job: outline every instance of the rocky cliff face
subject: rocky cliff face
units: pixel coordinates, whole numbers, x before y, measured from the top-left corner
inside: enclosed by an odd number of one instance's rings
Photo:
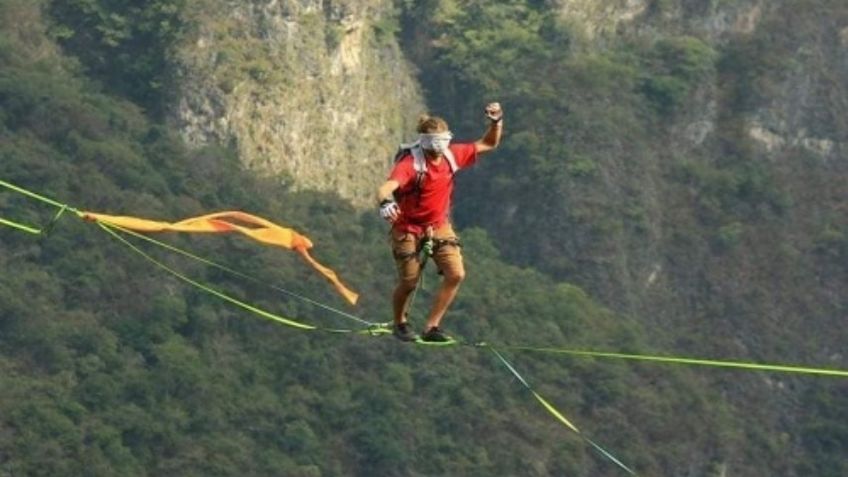
[[[413,121],[424,109],[410,66],[404,61],[394,37],[394,21],[391,0],[350,1],[340,0],[206,0],[189,21],[197,27],[179,52],[181,95],[177,117],[184,138],[189,144],[234,143],[245,166],[260,172],[288,178],[299,188],[333,191],[359,205],[371,204],[375,187],[385,178],[395,146],[413,131]]]
[[[746,133],[764,152],[771,153],[799,147],[821,157],[834,159],[844,148],[844,129],[832,127],[841,120],[826,113],[834,106],[845,103],[848,90],[835,79],[848,74],[848,56],[844,47],[848,44],[848,27],[836,18],[820,18],[820,25],[810,25],[811,17],[800,15],[802,7],[806,13],[810,8],[802,2],[768,2],[761,0],[747,0],[738,2],[673,0],[654,1],[644,0],[620,0],[612,2],[593,2],[578,0],[560,0],[558,6],[564,19],[579,29],[594,46],[623,37],[647,38],[677,34],[696,37],[719,49],[725,49],[733,43],[759,41],[771,31],[782,31],[781,38],[770,45],[775,49],[786,47],[783,70],[780,76],[766,79],[757,85],[764,100],[746,112]],[[690,117],[690,122],[679,126],[676,136],[688,140],[690,146],[699,146],[715,132],[720,90],[716,88],[711,91],[702,91],[700,115]],[[799,39],[799,32],[817,31],[815,35]]]
[[[557,0],[555,4],[564,20],[569,23],[571,27],[581,32],[589,41],[597,41],[613,36],[620,28],[632,25],[634,20],[646,13],[649,9],[651,4],[650,0],[617,0],[609,2],[601,2],[590,0]]]
[[[189,144],[200,145],[214,142],[234,144],[247,168],[290,179],[299,188],[333,191],[359,205],[370,204],[372,189],[384,177],[394,145],[411,134],[413,118],[425,109],[412,70],[400,53],[393,34],[396,26],[391,0],[349,1],[341,0],[206,0],[191,20],[197,28],[179,51],[181,94],[177,117],[183,135]],[[754,36],[762,22],[781,14],[776,3],[755,0],[737,2],[673,0],[617,0],[609,3],[584,0],[558,0],[556,7],[590,49],[619,39],[677,34],[697,37],[716,46]],[[822,65],[814,51],[799,51],[780,83],[773,81],[772,100],[747,113],[747,135],[768,154],[798,146],[823,157],[836,157],[845,141],[831,125],[839,118],[826,118],[813,106],[819,101],[845,101],[832,96],[841,89],[827,87],[838,72],[848,69],[844,45],[848,44],[848,27],[833,20],[832,28],[819,34],[817,49],[830,50],[841,62]],[[715,134],[720,90],[702,91],[703,106],[677,128],[678,145],[684,149],[699,148]],[[821,65],[831,72],[811,74]]]
[[[749,0],[730,2],[715,0],[617,0],[602,2],[587,0],[556,0],[555,5],[563,19],[569,21],[572,26],[582,28],[585,35],[590,39],[599,40],[625,32],[655,30],[661,28],[667,34],[675,29],[679,30],[684,29],[688,32],[699,31],[714,39],[718,39],[734,33],[752,33],[770,3],[762,0]]]
[[[820,361],[839,358],[839,336],[817,332],[809,323],[836,327],[834,316],[844,316],[846,268],[832,261],[844,248],[846,216],[844,178],[848,168],[848,122],[844,113],[848,107],[848,12],[844,2],[792,0],[769,2],[759,0],[719,1],[669,0],[604,2],[603,8],[594,2],[560,1],[560,10],[571,26],[584,23],[583,48],[601,49],[624,44],[650,45],[656,39],[679,37],[696,38],[716,52],[715,70],[704,77],[669,122],[650,131],[648,153],[639,158],[638,179],[614,176],[609,191],[638,183],[636,200],[644,212],[647,239],[624,233],[608,237],[616,259],[624,264],[612,274],[602,261],[596,270],[584,265],[579,271],[588,277],[581,284],[620,310],[677,328],[689,326],[698,331],[697,315],[709,320],[712,333],[746,354],[804,336],[798,355],[818,356]],[[684,180],[666,164],[685,161],[698,178]],[[677,239],[696,230],[704,239],[682,242]],[[740,183],[721,182],[742,171],[748,177]],[[621,167],[609,161],[600,168],[614,170]],[[732,198],[735,205],[719,204],[718,199]],[[775,327],[765,334],[754,327]],[[726,355],[734,350],[717,346]],[[712,187],[722,192],[710,197]]]

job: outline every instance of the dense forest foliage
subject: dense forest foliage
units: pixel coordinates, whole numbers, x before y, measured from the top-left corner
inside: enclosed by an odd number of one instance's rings
[[[464,134],[479,134],[479,105],[496,98],[506,105],[508,136],[501,150],[463,178],[457,206],[469,276],[445,325],[459,336],[490,342],[641,352],[728,355],[738,358],[825,362],[844,338],[838,327],[845,305],[836,285],[845,283],[848,231],[838,209],[812,218],[817,234],[808,251],[793,244],[761,259],[776,262],[766,273],[814,259],[782,284],[805,287],[789,297],[815,319],[809,342],[788,335],[808,323],[770,323],[756,314],[760,297],[747,309],[736,302],[698,303],[699,315],[674,318],[680,307],[648,317],[648,297],[623,280],[634,263],[661,255],[679,257],[681,270],[710,260],[739,261],[741,244],[775,232],[802,199],[781,185],[781,173],[754,159],[736,130],[722,131],[723,163],[661,156],[652,133],[665,137],[702,84],[747,74],[734,93],[753,102],[751,85],[769,69],[762,38],[719,52],[698,38],[677,36],[599,53],[579,53],[567,25],[560,24],[546,2],[469,2],[460,9],[430,2],[398,2],[398,16],[379,25],[387,31],[422,40],[405,47],[426,74],[429,101]],[[287,476],[412,475],[622,475],[545,412],[493,356],[470,348],[428,348],[402,345],[389,338],[302,332],[264,320],[172,279],[92,225],[66,214],[44,238],[0,228],[0,475],[283,475]],[[187,150],[167,122],[170,47],[191,29],[182,13],[191,1],[0,0],[0,178],[87,210],[170,220],[222,209],[246,210],[296,228],[315,239],[315,254],[363,295],[356,314],[370,321],[386,321],[394,271],[386,242],[386,226],[370,211],[361,213],[333,195],[292,191],[278,181],[253,177],[227,147]],[[837,381],[539,356],[515,352],[508,356],[535,387],[585,432],[643,475],[844,475],[848,470],[848,389]],[[231,237],[165,237],[166,241],[316,300],[343,307],[327,285],[291,255]],[[170,266],[256,305],[310,323],[336,327],[357,325],[307,303],[134,241]],[[56,210],[4,190],[0,195],[0,217],[30,224],[47,224]],[[661,218],[647,205],[679,196],[653,196],[664,187],[695,192]],[[431,272],[412,316],[420,322],[438,277]],[[726,344],[738,322],[721,322],[725,315],[751,320],[740,343]],[[833,165],[819,164],[804,173],[831,188]],[[422,33],[413,20],[427,11],[441,13]],[[813,289],[806,269],[834,281]],[[669,181],[652,189],[647,181],[658,168]],[[711,287],[713,276],[693,272],[685,278]],[[796,298],[812,292],[817,304]]]
[[[770,4],[756,30],[718,41],[696,28],[679,28],[722,2],[655,2],[639,21],[648,33],[623,34],[618,40],[595,48],[550,5],[557,2],[456,2],[436,0],[410,3],[401,18],[406,51],[424,73],[420,77],[430,103],[448,117],[461,136],[473,135],[480,128],[479,103],[500,98],[507,110],[507,137],[502,152],[464,179],[456,212],[459,223],[485,227],[509,262],[531,266],[556,278],[577,283],[614,310],[636,318],[656,346],[681,352],[728,356],[748,355],[774,361],[846,363],[844,324],[848,307],[848,219],[844,147],[827,158],[802,144],[772,152],[755,141],[749,131],[754,121],[796,122],[812,136],[831,137],[843,145],[848,137],[846,118],[848,58],[837,49],[848,14],[845,2],[796,0]],[[773,472],[748,472],[762,474],[837,475],[845,472],[846,437],[843,424],[831,418],[848,398],[844,384],[730,379],[717,382],[749,427],[747,460],[772,461]],[[811,405],[816,412],[799,412],[787,425],[786,410]],[[795,469],[789,454],[818,457]],[[785,118],[768,110],[781,103],[792,109]],[[781,429],[782,437],[758,435],[757,428]],[[682,17],[677,25],[669,24],[675,8]]]

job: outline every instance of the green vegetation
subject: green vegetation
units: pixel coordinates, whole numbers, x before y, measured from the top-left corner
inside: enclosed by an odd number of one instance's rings
[[[180,14],[186,2],[182,0],[140,0],[116,2],[111,0],[64,0],[48,2],[48,7],[53,24],[51,32],[68,53],[79,59],[85,71],[104,86],[106,90],[125,96],[161,114],[164,100],[173,97],[166,92],[172,84],[173,68],[170,68],[169,58],[174,41],[179,37],[183,24]]]
[[[49,237],[37,239],[3,228],[0,261],[9,272],[0,278],[0,470],[13,475],[415,475],[543,474],[565,472],[612,472],[611,467],[549,417],[491,356],[469,349],[433,350],[401,345],[389,338],[327,336],[294,331],[254,317],[172,280],[94,227],[69,217],[62,219]],[[19,38],[41,34],[36,23],[20,37],[5,28],[0,46],[0,102],[3,120],[0,141],[0,177],[89,210],[173,219],[223,208],[244,209],[291,224],[315,238],[318,258],[333,265],[363,293],[362,316],[383,322],[388,316],[387,295],[393,283],[393,266],[383,242],[384,226],[372,213],[361,215],[335,197],[312,193],[295,193],[241,171],[236,159],[225,149],[186,150],[172,131],[147,117],[133,103],[105,93],[61,55],[35,58]],[[537,272],[505,265],[483,230],[466,230],[468,263],[475,269],[448,323],[455,332],[473,339],[553,345],[642,347],[633,326],[602,309],[576,287],[553,283]],[[646,456],[637,445],[659,430],[649,413],[681,405],[650,389],[641,390],[641,411],[628,416],[619,414],[643,371],[619,365],[515,355],[516,363],[546,396],[593,436],[633,464],[652,473],[671,465],[661,454]],[[331,303],[339,300],[294,257],[234,239],[166,237],[168,241],[255,274],[258,278]],[[342,327],[337,316],[154,249],[154,254],[176,268],[259,305],[309,322]],[[35,224],[44,224],[55,212],[36,202],[2,192],[2,216]],[[670,388],[698,388],[693,377],[674,371],[652,378]],[[415,315],[419,323],[433,286],[423,292]],[[701,440],[719,435],[717,427],[706,425]],[[0,9],[25,8],[21,2],[5,1]]]
[[[696,38],[684,37],[678,38],[663,39],[657,42],[649,53],[648,62],[650,72],[643,81],[642,91],[651,103],[659,112],[667,114],[672,112],[684,104],[689,96],[705,78],[709,78],[714,72],[715,52],[708,46]]]
[[[546,2],[463,2],[432,0],[406,4],[403,38],[405,49],[423,72],[420,76],[433,109],[447,117],[459,137],[477,138],[484,126],[479,108],[490,100],[501,100],[507,112],[505,145],[463,178],[455,216],[460,224],[485,227],[506,260],[540,270],[557,279],[577,283],[606,305],[637,320],[660,347],[705,355],[753,354],[782,361],[843,361],[844,336],[832,317],[844,315],[848,269],[822,259],[829,254],[842,257],[845,237],[833,219],[848,220],[844,208],[845,163],[832,154],[829,160],[800,146],[788,152],[773,153],[751,138],[752,121],[787,124],[812,136],[846,140],[844,105],[848,99],[841,58],[832,49],[848,13],[845,2],[784,1],[757,19],[757,29],[712,42],[703,30],[682,26],[705,11],[705,2],[654,1],[633,32],[597,40],[600,46],[587,46],[583,26],[567,21]],[[760,398],[775,393],[767,384],[744,386],[729,378],[723,384],[746,427],[747,448],[732,459],[759,462],[771,471],[728,465],[741,475],[783,474],[811,457],[805,444],[766,435],[765,426],[792,435],[799,430],[778,418],[797,391],[785,391],[769,401]],[[845,440],[829,439],[817,448],[834,457],[845,451]],[[712,7],[748,12],[748,6],[738,3]],[[763,406],[756,412],[750,411],[754,400]],[[793,385],[818,389],[813,382]],[[684,16],[672,25],[676,10]]]

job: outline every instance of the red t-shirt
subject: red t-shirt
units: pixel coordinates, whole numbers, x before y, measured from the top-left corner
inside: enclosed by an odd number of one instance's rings
[[[388,178],[399,183],[398,193],[401,216],[393,226],[396,230],[418,234],[422,234],[428,226],[439,227],[448,221],[454,182],[450,165],[444,157],[436,164],[428,158],[426,172],[421,182],[420,191],[414,192],[417,173],[414,169],[414,160],[412,154],[407,154],[396,163]],[[451,143],[449,147],[454,156],[457,166],[461,169],[472,166],[477,160],[476,146],[472,143]]]

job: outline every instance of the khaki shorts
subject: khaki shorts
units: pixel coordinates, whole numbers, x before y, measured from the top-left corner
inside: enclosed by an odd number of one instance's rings
[[[414,234],[392,230],[391,235],[392,249],[400,281],[411,287],[416,286],[421,270],[421,265],[418,260],[418,250],[423,237],[419,237]],[[435,249],[432,259],[440,271],[445,277],[460,278],[464,277],[464,267],[460,247],[452,244],[445,244]],[[458,242],[458,238],[450,224],[445,224],[434,231],[434,239]]]

